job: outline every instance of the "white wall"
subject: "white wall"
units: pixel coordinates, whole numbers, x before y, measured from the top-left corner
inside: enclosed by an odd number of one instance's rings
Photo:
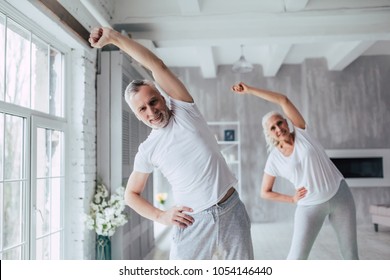
[[[96,72],[95,57],[93,53],[89,53],[82,50],[73,50],[71,56],[71,77],[72,81],[68,92],[69,96],[69,140],[69,173],[67,189],[66,222],[67,232],[66,259],[95,259],[95,233],[86,228],[84,222],[84,213],[89,213],[89,204],[92,199],[96,184],[96,97],[95,78]]]

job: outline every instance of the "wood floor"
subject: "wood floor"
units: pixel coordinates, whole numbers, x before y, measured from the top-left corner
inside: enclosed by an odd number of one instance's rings
[[[260,224],[252,224],[252,236],[254,249],[255,259],[260,260],[285,260],[289,249],[293,227],[291,223],[262,223]],[[359,255],[361,260],[390,260],[390,227],[383,227],[379,226],[379,232],[375,232],[372,225],[358,226],[358,237]],[[326,223],[323,227],[314,245],[309,258],[311,260],[337,260],[341,259],[339,254],[335,235],[330,225]],[[155,249],[148,255],[146,259],[153,260],[163,260],[168,259],[170,242],[170,231],[167,230],[157,239]]]

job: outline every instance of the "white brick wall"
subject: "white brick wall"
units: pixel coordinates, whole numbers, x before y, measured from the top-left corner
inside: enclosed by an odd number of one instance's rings
[[[85,226],[83,218],[85,213],[89,212],[89,204],[94,193],[97,175],[96,130],[96,51],[76,51],[75,49],[72,53],[72,68],[71,72],[72,80],[70,92],[69,124],[70,156],[69,175],[70,181],[68,185],[68,197],[66,209],[67,221],[66,225],[67,229],[66,233],[67,235],[66,247],[70,251],[65,253],[67,259],[95,259],[95,232],[87,229]],[[96,20],[89,15],[81,4],[73,1],[65,0],[60,1],[87,29],[96,26]],[[114,2],[110,0],[99,0],[92,1],[101,15],[109,22],[114,14]]]
[[[73,50],[71,56],[71,78],[72,80],[68,94],[70,94],[69,103],[69,162],[69,180],[67,185],[66,222],[66,243],[65,248],[70,250],[66,251],[65,259],[94,259],[95,255],[94,247],[95,237],[95,233],[86,228],[84,222],[84,214],[89,211],[89,203],[94,192],[96,181],[96,89],[95,85],[96,79],[95,51],[87,52],[79,50]]]

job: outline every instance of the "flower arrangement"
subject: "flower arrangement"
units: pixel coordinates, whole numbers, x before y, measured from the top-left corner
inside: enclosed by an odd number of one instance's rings
[[[122,211],[125,209],[124,194],[124,187],[119,187],[114,194],[113,193],[109,199],[109,193],[106,186],[101,182],[97,184],[97,185],[95,194],[93,200],[90,204],[90,211],[88,215],[86,215],[86,224],[87,228],[91,230],[95,230],[98,235],[107,236],[112,236],[115,232],[117,228],[123,225],[127,222],[127,215]]]
[[[168,195],[165,191],[164,193],[157,193],[155,197],[156,201],[162,205],[164,205],[168,197]]]

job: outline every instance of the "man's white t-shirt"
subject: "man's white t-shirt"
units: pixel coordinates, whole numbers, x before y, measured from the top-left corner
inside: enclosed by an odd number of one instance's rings
[[[305,197],[298,201],[298,205],[314,205],[322,203],[330,199],[337,191],[343,176],[327,155],[324,149],[318,141],[308,134],[307,129],[302,129],[295,127],[295,136],[294,149],[291,155],[286,157],[276,148],[272,150],[265,165],[264,172],[275,177],[279,176],[285,178],[291,182],[295,188],[305,187],[308,191]]]
[[[206,122],[195,104],[180,101],[170,98],[172,115],[167,126],[159,129],[153,129],[147,139],[140,145],[134,161],[134,171],[145,173],[151,173],[155,168],[159,169],[166,178],[172,187],[172,191],[174,198],[176,204],[189,207],[193,209],[195,214],[219,202],[227,192],[229,188],[237,184],[237,180],[230,170],[224,158],[221,153],[217,142],[215,138],[212,134]]]

